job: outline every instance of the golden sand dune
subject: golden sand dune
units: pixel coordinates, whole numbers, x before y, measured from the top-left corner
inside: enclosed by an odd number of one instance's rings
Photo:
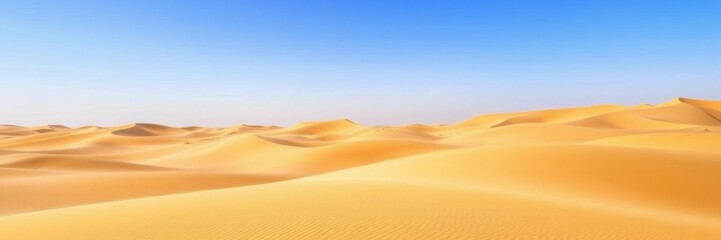
[[[107,128],[92,126],[73,128],[55,125],[28,127],[0,124],[0,239],[450,239],[721,239],[721,102],[680,98],[657,105],[618,106],[608,105],[477,116],[452,125],[363,126],[347,120],[302,123],[288,128],[241,125],[223,128],[185,127],[181,128],[141,123]]]

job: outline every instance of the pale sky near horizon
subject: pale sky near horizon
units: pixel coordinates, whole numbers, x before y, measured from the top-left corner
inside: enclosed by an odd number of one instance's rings
[[[713,1],[193,1],[0,1],[0,124],[33,125],[49,124],[110,126],[134,122],[147,122],[178,126],[220,126],[240,124],[291,125],[298,122],[347,118],[363,124],[453,123],[479,114],[612,103],[627,105],[662,102],[678,96],[721,100],[721,2]]]

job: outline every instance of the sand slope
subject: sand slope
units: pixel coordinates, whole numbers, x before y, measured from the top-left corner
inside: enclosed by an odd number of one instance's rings
[[[657,105],[620,106],[608,105],[477,116],[452,125],[362,126],[346,119],[303,123],[288,128],[242,125],[223,128],[185,127],[181,128],[142,123],[107,128],[94,126],[71,128],[55,125],[29,127],[0,125],[0,239],[438,239],[721,239],[721,102],[680,98]]]

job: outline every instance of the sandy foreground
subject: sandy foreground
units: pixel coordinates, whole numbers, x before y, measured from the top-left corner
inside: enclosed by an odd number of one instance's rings
[[[620,106],[607,105],[478,116],[452,125],[363,126],[347,120],[302,123],[288,128],[244,125],[221,128],[189,127],[179,128],[150,124],[132,124],[123,126],[70,128],[55,125],[31,127],[0,125],[0,239],[661,239],[721,239],[721,102],[679,98],[657,105]]]

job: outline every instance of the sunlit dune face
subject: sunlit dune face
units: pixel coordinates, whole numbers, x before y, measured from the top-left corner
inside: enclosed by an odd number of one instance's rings
[[[55,125],[30,127],[0,125],[0,238],[10,239],[465,239],[721,239],[721,102],[680,98],[658,105],[618,106],[606,105],[479,116],[451,125],[364,126],[345,119],[302,123],[289,127],[239,125],[221,128],[191,127],[180,128],[142,123],[111,127],[89,127],[72,128]]]

